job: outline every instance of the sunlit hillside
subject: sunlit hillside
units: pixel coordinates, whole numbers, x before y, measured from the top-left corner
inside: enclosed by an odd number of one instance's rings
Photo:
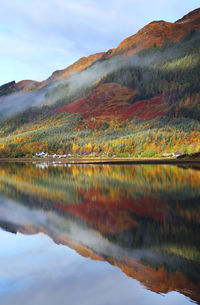
[[[200,151],[200,105],[199,101],[200,95],[199,79],[200,75],[200,9],[196,9],[173,24],[162,21],[150,23],[134,35],[126,39],[115,49],[82,58],[72,65],[63,70],[54,72],[51,77],[42,82],[24,81],[18,83],[12,82],[0,87],[0,157],[30,157],[42,150],[51,154],[85,154],[138,157],[160,157],[165,154],[177,152],[181,154]]]

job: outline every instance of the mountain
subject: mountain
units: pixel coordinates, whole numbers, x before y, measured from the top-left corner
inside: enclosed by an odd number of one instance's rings
[[[10,94],[16,92],[25,92],[30,91],[35,89],[39,89],[55,81],[61,80],[66,78],[70,76],[72,74],[76,72],[81,71],[85,69],[104,55],[106,53],[98,53],[89,56],[80,58],[79,60],[65,69],[64,70],[60,70],[53,72],[51,76],[47,79],[41,82],[37,82],[32,80],[27,80],[21,81],[17,83],[13,81],[7,84],[0,86],[0,93],[1,95],[6,94]]]
[[[144,48],[148,48],[153,45],[162,46],[163,43],[167,41],[172,41],[177,42],[186,35],[192,30],[200,30],[200,7],[186,15],[182,18],[174,23],[166,22],[162,20],[160,21],[154,21],[144,27],[135,34],[129,37],[122,41],[116,49],[112,49],[106,52],[99,53],[91,55],[87,57],[82,57],[76,62],[65,69],[56,71],[46,80],[42,82],[37,82],[29,80],[17,83],[13,83],[13,90],[20,88],[17,90],[22,90],[26,87],[28,91],[34,88],[30,85],[35,85],[35,87],[40,87],[52,81],[63,79],[69,77],[72,73],[83,70],[89,66],[93,63],[101,58],[109,58],[118,55],[130,56],[134,55]]]
[[[162,46],[163,43],[167,41],[172,41],[176,42],[179,41],[192,30],[195,29],[200,30],[200,9],[196,9],[174,23],[166,22],[162,20],[160,21],[154,21],[144,27],[140,30],[134,35],[129,37],[120,43],[120,44],[117,48],[107,52],[105,57],[109,57],[114,56],[120,54],[120,55],[129,56],[135,55],[139,51],[144,48],[148,48],[153,45]]]
[[[108,147],[112,147],[111,153],[123,154],[127,152],[127,141],[132,143],[128,154],[140,156],[146,152],[144,145],[147,139],[150,145],[151,155],[158,155],[167,151],[180,150],[187,153],[199,151],[199,142],[195,139],[199,137],[200,102],[199,104],[200,92],[199,80],[200,74],[200,9],[196,9],[174,23],[162,21],[154,21],[144,27],[135,34],[122,41],[117,48],[84,57],[65,69],[56,71],[47,79],[41,82],[27,80],[16,83],[13,81],[0,87],[0,156],[8,156],[12,150],[14,156],[32,155],[35,151],[34,147],[45,149],[53,153],[59,151],[77,153],[82,151],[88,153],[93,151],[110,153]],[[178,143],[180,133],[184,138],[185,143]],[[175,137],[171,142],[170,135],[171,130]],[[24,148],[18,147],[19,138],[20,134],[20,142]],[[88,149],[87,144],[92,144],[92,150]],[[140,132],[142,139],[137,141]],[[158,152],[154,146],[156,140]],[[98,140],[95,134],[99,133]],[[121,147],[116,151],[117,145]],[[158,136],[159,131],[163,136]]]

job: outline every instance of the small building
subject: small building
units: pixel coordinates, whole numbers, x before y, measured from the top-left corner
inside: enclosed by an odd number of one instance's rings
[[[172,154],[174,155],[172,156],[177,157],[181,155],[180,152],[176,152]]]
[[[163,153],[162,156],[168,158],[173,156],[173,154],[171,153]]]
[[[37,155],[35,156],[39,157],[43,157],[43,158],[48,156],[48,153],[43,152],[39,152],[35,154]]]

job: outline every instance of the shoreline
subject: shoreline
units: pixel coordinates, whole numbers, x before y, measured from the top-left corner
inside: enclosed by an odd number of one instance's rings
[[[51,164],[176,164],[200,164],[200,160],[199,160],[191,159],[193,160],[185,159],[173,159],[161,158],[163,159],[155,158],[144,158],[140,159],[132,158],[59,158],[61,159],[53,158],[0,158],[0,163],[13,162],[21,163],[24,162],[48,162]]]

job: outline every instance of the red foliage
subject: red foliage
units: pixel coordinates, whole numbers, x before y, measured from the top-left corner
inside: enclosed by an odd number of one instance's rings
[[[136,91],[126,87],[121,86],[116,83],[106,83],[99,86],[94,89],[85,97],[79,99],[68,105],[55,109],[54,112],[58,112],[79,113],[85,117],[83,118],[95,117],[103,119],[107,118],[116,117],[120,117],[122,112],[130,105],[132,99],[136,92]]]
[[[158,200],[154,198],[149,197],[145,197],[137,199],[134,198],[130,199],[123,195],[119,199],[114,200],[105,196],[102,192],[98,192],[91,189],[87,193],[83,193],[84,198],[81,204],[73,204],[63,205],[61,204],[55,205],[55,208],[63,211],[68,212],[82,219],[96,228],[102,232],[107,233],[116,233],[137,226],[137,223],[133,215],[138,215],[144,217],[151,218],[159,222],[163,222],[167,213],[169,212],[169,206],[163,201]]]
[[[169,108],[168,104],[163,100],[163,96],[161,95],[155,97],[150,100],[145,100],[139,101],[132,105],[128,107],[126,111],[122,114],[122,117],[128,119],[126,118],[134,117],[139,118],[145,120],[150,120],[155,118],[159,116],[164,116],[167,111]]]
[[[110,119],[117,118],[121,119],[134,118],[139,118],[145,120],[149,120],[157,117],[158,116],[164,116],[169,108],[168,104],[163,100],[163,96],[161,95],[155,97],[150,100],[143,100],[136,103],[132,105],[131,102],[136,92],[129,88],[120,86],[119,84],[113,83],[107,83],[97,87],[90,92],[87,96],[79,99],[68,105],[55,109],[54,112],[80,113],[86,119],[91,117],[95,117],[102,120],[105,119]]]

